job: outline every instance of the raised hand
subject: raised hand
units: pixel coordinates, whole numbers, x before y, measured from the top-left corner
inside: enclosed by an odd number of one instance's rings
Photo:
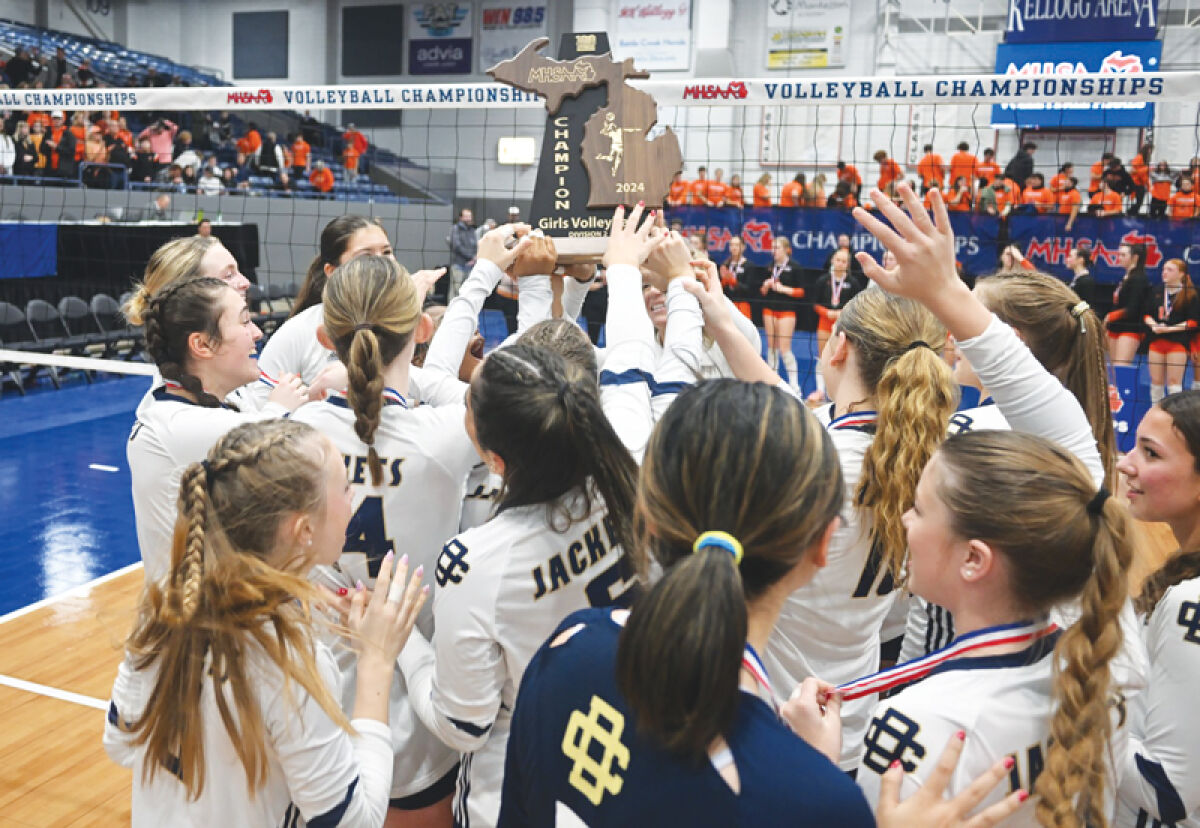
[[[412,273],[411,277],[415,283],[420,301],[423,304],[425,298],[429,292],[434,287],[437,282],[447,271],[446,266],[434,269],[423,269]]]
[[[652,239],[653,244],[643,266],[665,284],[676,278],[692,275],[692,251],[686,240],[676,230],[667,233],[663,233]],[[665,290],[665,286],[659,289]]]
[[[840,710],[842,701],[834,685],[809,676],[796,688],[791,697],[782,707],[781,715],[795,733],[835,763],[840,759],[842,743]]]
[[[309,400],[308,390],[299,374],[285,373],[280,378],[276,386],[269,396],[267,401],[281,405],[289,411],[294,411]]]
[[[420,586],[424,567],[418,567],[411,579],[406,581],[408,574],[408,559],[406,554],[397,562],[393,574],[393,554],[389,552],[382,562],[371,597],[360,582],[352,598],[346,623],[354,635],[354,643],[361,659],[372,659],[383,664],[392,665],[406,642],[418,615],[428,596],[428,587]]]
[[[655,221],[648,220],[640,224],[644,210],[644,203],[639,202],[630,212],[626,219],[624,206],[617,206],[610,227],[609,241],[602,260],[606,267],[617,265],[630,265],[634,267],[640,267],[650,253],[651,244],[650,233]]]
[[[529,234],[531,229],[528,224],[519,223],[501,225],[486,233],[479,241],[475,258],[491,261],[502,270],[507,270],[516,258],[532,241]]]

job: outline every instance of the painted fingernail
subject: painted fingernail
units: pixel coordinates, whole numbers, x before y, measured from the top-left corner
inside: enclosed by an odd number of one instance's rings
[[[430,587],[428,585],[424,585],[426,586],[423,586],[421,591],[423,595],[428,595],[430,591]]]
[[[1019,790],[1017,793],[1018,800],[1023,803],[1029,798],[1029,792],[1024,790]]]
[[[1011,770],[1015,764],[1015,759],[1010,756],[1005,758],[1004,763],[1004,768]]]
[[[960,741],[965,740],[965,731],[959,729],[955,735]]]
[[[390,550],[389,550],[385,556],[384,560],[387,561],[391,561],[394,557],[394,552]]]
[[[899,759],[895,760],[889,765],[889,769],[894,769],[900,767],[901,763]]]
[[[406,553],[400,558],[400,566],[408,566],[408,554]]]
[[[365,589],[363,582],[359,579],[356,583],[356,590],[360,592]]]
[[[418,578],[422,576],[424,569],[423,565],[421,565],[414,571],[414,577]]]
[[[644,201],[639,201],[638,204],[639,207],[644,207],[645,203]]]
[[[348,589],[343,587],[338,589],[336,594],[340,597],[345,597],[348,593]]]

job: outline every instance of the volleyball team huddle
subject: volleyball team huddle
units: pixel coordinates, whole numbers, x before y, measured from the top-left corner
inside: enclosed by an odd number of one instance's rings
[[[406,271],[377,222],[349,215],[328,225],[294,313],[255,358],[259,333],[243,297],[249,284],[220,242],[192,237],[160,248],[127,309],[161,375],[140,405],[127,447],[146,586],[113,690],[103,742],[114,760],[133,769],[133,824],[210,826],[935,825],[1200,826],[1200,725],[1191,696],[1200,682],[1200,391],[1168,395],[1143,418],[1133,451],[1118,458],[1107,401],[1104,331],[1092,310],[1056,278],[1027,270],[999,272],[970,291],[955,274],[954,237],[939,193],[930,216],[908,186],[854,215],[891,252],[884,265],[857,254],[872,285],[841,307],[819,360],[830,403],[811,411],[762,359],[757,332],[722,293],[719,273],[642,205],[616,211],[603,261],[608,288],[605,348],[595,348],[575,322],[596,268],[555,269],[554,245],[524,225],[504,225],[481,237],[476,264],[436,325],[424,302],[441,271]],[[518,332],[484,357],[473,340],[481,307],[505,274],[520,279]],[[1169,523],[1181,548],[1131,594],[1134,518]],[[959,384],[980,388],[980,406],[959,411]],[[880,670],[886,643],[900,663]],[[1125,477],[1129,503],[1110,495]]]

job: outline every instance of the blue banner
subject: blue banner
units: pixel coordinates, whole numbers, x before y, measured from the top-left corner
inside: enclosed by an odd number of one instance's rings
[[[1162,41],[1129,42],[1063,43],[1028,45],[998,44],[995,74],[1017,77],[1040,74],[1065,76],[1098,73],[1117,76],[1159,71],[1162,48]],[[1059,103],[1042,103],[1022,105],[1001,104],[992,106],[992,126],[999,127],[1091,128],[1153,127],[1154,104],[1146,102],[1124,102],[1101,104],[1078,101]]]
[[[0,250],[3,254],[0,258],[0,279],[29,278],[56,276],[58,263],[57,254],[58,226],[52,223],[5,223],[0,223]]]
[[[408,56],[408,67],[410,75],[470,74],[472,66],[473,51],[472,40],[473,22],[471,16],[472,6],[468,3],[447,2],[410,5]]]
[[[1009,10],[1005,38],[1006,43],[1037,43],[1130,40],[1151,40],[1155,38],[1157,27],[1157,0],[1009,0]]]
[[[1147,244],[1147,265],[1153,278],[1164,260],[1175,257],[1185,259],[1192,273],[1200,273],[1200,221],[1180,222],[1127,217],[1097,218],[1078,216],[1070,232],[1065,231],[1066,216],[1013,215],[1007,221],[1007,243],[1017,244],[1036,268],[1068,280],[1067,255],[1074,246],[1089,246],[1094,254],[1093,276],[1101,283],[1117,283],[1123,274],[1117,266],[1117,251],[1122,242]],[[688,207],[668,209],[667,222],[681,221],[685,233],[705,232],[709,252],[720,262],[726,254],[730,238],[739,234],[746,243],[747,258],[758,265],[769,264],[774,239],[783,235],[792,244],[792,259],[805,268],[821,270],[837,245],[838,234],[849,234],[852,247],[881,259],[883,247],[844,210],[801,208],[718,208]],[[993,273],[999,266],[1001,222],[994,217],[968,213],[953,213],[949,216],[956,235],[957,257],[967,275]]]

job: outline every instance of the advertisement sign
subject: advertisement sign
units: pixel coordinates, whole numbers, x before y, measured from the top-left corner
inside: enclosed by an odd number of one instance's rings
[[[531,41],[547,35],[547,5],[543,3],[515,3],[502,0],[485,0],[480,11],[480,69],[485,70],[504,60],[512,58]]]
[[[1043,43],[1099,41],[1153,40],[1156,36],[1158,0],[1010,0],[1005,39],[1006,43]]]
[[[845,66],[845,38],[849,28],[850,16],[850,0],[769,0],[767,12],[767,34],[768,38],[767,69],[807,69]]]
[[[1036,74],[1066,77],[1095,73],[1125,78],[1159,70],[1162,47],[1161,41],[1129,42],[1071,43],[1024,45],[1001,44],[997,47],[996,74],[1017,78]],[[1154,104],[1145,102],[1097,103],[1096,102],[1050,102],[1018,105],[993,105],[991,125],[1012,127],[1089,128],[1152,127],[1154,117]]]
[[[409,75],[469,74],[472,69],[472,8],[468,2],[415,3],[409,10],[409,32],[408,53]]]
[[[667,0],[663,3],[652,0],[619,0],[615,3],[611,38],[613,55],[618,61],[633,57],[636,68],[647,71],[684,70],[690,69],[691,47],[691,0]]]

